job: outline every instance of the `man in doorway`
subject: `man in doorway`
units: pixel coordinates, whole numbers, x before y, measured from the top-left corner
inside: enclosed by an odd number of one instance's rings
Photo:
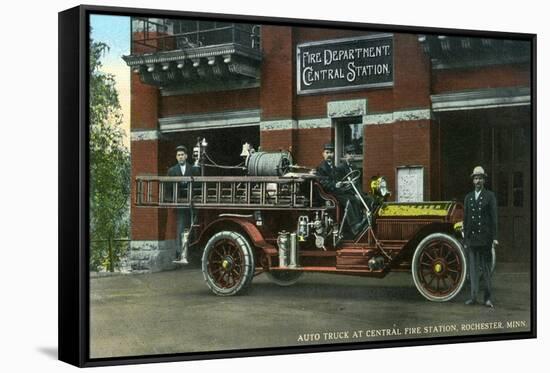
[[[177,222],[176,253],[176,258],[175,262],[183,264],[188,264],[187,255],[187,245],[188,237],[191,227],[191,222],[192,212],[190,208],[176,208]],[[187,148],[182,145],[176,146],[176,156],[177,164],[176,164],[168,169],[168,176],[193,176],[193,168],[187,161],[188,155]],[[186,199],[187,197],[187,182],[179,182],[177,189],[177,196],[173,196],[176,191],[172,190],[172,184],[169,185],[168,194],[172,199],[177,198],[177,200]],[[187,235],[184,240],[184,235]]]
[[[336,197],[340,204],[344,208],[349,204],[347,216],[348,225],[352,234],[355,235],[362,229],[367,220],[367,216],[362,210],[361,202],[351,193],[341,190],[342,186],[342,182],[337,179],[342,171],[334,165],[334,145],[329,143],[330,144],[325,144],[322,155],[324,159],[317,168],[317,174],[321,177],[320,182],[326,192],[332,193]]]
[[[467,194],[464,201],[465,210],[464,215],[464,243],[465,247],[468,251],[469,261],[469,269],[471,285],[471,298],[466,301],[466,304],[473,305],[477,303],[477,297],[479,290],[479,272],[480,268],[483,277],[485,286],[484,301],[484,305],[491,308],[494,308],[491,297],[492,253],[492,245],[498,245],[497,234],[497,205],[494,193],[484,188],[484,186],[487,175],[481,166],[476,166],[471,176],[475,190]]]

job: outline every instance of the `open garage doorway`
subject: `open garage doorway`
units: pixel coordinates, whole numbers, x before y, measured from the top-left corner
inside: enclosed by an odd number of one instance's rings
[[[188,161],[193,164],[192,151],[199,138],[205,138],[208,144],[207,149],[207,153],[212,161],[221,166],[235,166],[244,163],[244,157],[241,157],[242,147],[243,143],[248,143],[257,150],[260,141],[259,128],[258,124],[253,126],[235,127],[231,127],[203,130],[181,131],[166,134],[166,138],[170,141],[174,148],[179,144],[186,146],[189,151],[189,156]],[[219,176],[240,175],[244,172],[234,169],[230,169],[218,167],[205,167],[205,176]]]
[[[472,190],[470,175],[475,166],[482,165],[488,175],[485,186],[496,193],[498,204],[498,236],[500,244],[498,257],[499,261],[529,262],[531,242],[531,191],[532,187],[531,178],[532,173],[531,150],[532,126],[530,106],[439,112],[438,116],[441,130],[441,181],[442,199],[447,200],[453,199],[463,201],[465,194]]]

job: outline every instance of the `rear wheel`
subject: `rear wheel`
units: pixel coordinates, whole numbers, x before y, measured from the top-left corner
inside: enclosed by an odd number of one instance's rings
[[[274,283],[280,286],[290,286],[294,284],[303,276],[303,272],[299,271],[270,271],[266,273],[267,277]]]
[[[432,301],[441,302],[448,301],[455,297],[461,290],[464,284],[466,277],[466,259],[462,245],[454,237],[441,233],[434,233],[423,239],[419,244],[413,256],[412,265],[412,274],[415,285],[420,293],[427,299]]]
[[[212,236],[205,247],[202,259],[202,271],[206,282],[210,289],[217,295],[226,296],[234,295],[242,292],[248,288],[252,280],[254,273],[254,260],[253,251],[250,244],[246,238],[239,233],[230,231],[222,231]]]

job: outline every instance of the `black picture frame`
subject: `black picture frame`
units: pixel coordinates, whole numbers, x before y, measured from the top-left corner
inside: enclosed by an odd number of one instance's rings
[[[536,180],[537,98],[536,35],[503,32],[417,27],[407,26],[281,18],[145,9],[93,6],[79,6],[59,13],[59,221],[59,360],[82,367],[241,357],[380,348],[537,338],[536,230]],[[88,56],[89,52],[89,14],[122,15],[126,16],[211,19],[240,21],[282,26],[310,26],[388,32],[418,33],[430,35],[438,34],[522,40],[531,43],[531,91],[531,151],[530,155],[531,173],[531,260],[530,264],[531,298],[531,331],[524,332],[414,339],[317,345],[313,346],[262,348],[242,350],[131,356],[124,356],[113,358],[89,358],[90,303],[89,248],[89,158],[88,154],[89,80]]]

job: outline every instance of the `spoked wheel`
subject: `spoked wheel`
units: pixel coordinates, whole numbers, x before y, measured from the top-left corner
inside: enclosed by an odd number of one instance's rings
[[[267,277],[274,283],[280,286],[290,286],[296,283],[302,276],[304,272],[298,271],[270,271],[266,273]]]
[[[228,231],[222,231],[211,237],[206,246],[203,254],[202,263],[202,270],[206,283],[215,294],[223,296],[227,296],[234,295],[245,290],[251,283],[254,273],[254,260],[252,248],[247,240],[239,233]]]
[[[412,273],[414,282],[419,292],[427,299],[432,301],[441,302],[448,301],[455,297],[461,290],[464,284],[466,277],[466,259],[462,245],[454,237],[441,233],[434,233],[423,239],[418,246],[414,254],[412,262]]]

